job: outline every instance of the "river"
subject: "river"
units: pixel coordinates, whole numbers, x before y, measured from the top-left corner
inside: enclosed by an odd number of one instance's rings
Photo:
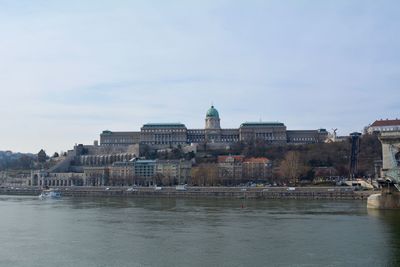
[[[174,199],[96,198],[64,198],[60,200],[39,200],[35,197],[7,196],[0,196],[0,266],[182,266],[400,266],[400,211],[367,211],[365,202],[357,201],[335,201],[263,200]]]

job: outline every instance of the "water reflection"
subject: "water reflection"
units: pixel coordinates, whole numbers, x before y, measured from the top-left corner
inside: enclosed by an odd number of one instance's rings
[[[387,227],[386,232],[388,233],[390,240],[388,246],[391,251],[391,258],[389,259],[387,264],[390,266],[400,266],[400,210],[382,210],[368,209],[368,214],[377,218],[384,223],[385,227]]]

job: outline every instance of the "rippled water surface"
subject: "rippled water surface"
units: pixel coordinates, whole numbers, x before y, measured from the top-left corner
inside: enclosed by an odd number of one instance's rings
[[[366,202],[292,201],[262,201],[223,200],[145,199],[101,198],[95,199],[85,198],[79,199],[67,198],[41,201],[34,197],[0,196],[0,266],[267,266],[400,266],[400,211],[374,212],[366,210]]]

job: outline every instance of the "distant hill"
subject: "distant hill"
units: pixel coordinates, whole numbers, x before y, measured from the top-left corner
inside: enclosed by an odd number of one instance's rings
[[[29,153],[21,153],[17,152],[15,153],[11,151],[0,151],[0,170],[4,170],[15,169],[15,170],[22,169],[29,169],[33,166],[36,161],[37,156],[35,154]]]

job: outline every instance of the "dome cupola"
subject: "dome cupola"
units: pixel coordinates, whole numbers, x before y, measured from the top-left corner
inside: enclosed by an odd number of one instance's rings
[[[213,104],[210,109],[209,108],[206,114],[206,124],[205,129],[208,130],[219,130],[220,128],[220,120],[218,111],[214,108]]]
[[[219,114],[217,110],[217,109],[214,108],[214,106],[210,106],[212,107],[207,111],[206,116],[207,117],[211,117],[220,119],[219,118]]]

